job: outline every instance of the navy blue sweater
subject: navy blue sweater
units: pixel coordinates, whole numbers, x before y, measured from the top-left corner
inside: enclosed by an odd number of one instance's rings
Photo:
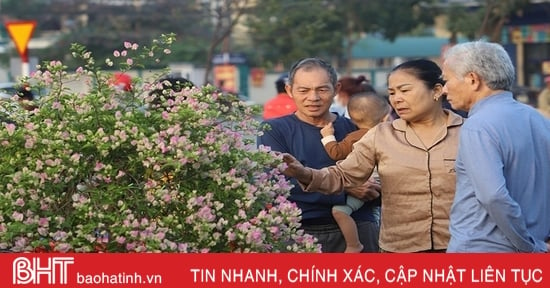
[[[266,129],[263,135],[258,137],[257,141],[258,145],[270,146],[272,150],[291,154],[305,166],[318,169],[329,166],[334,165],[335,161],[331,159],[325,150],[321,142],[322,136],[320,132],[321,128],[311,125],[300,120],[293,114],[290,115],[264,121],[265,124],[269,124],[271,128]],[[341,193],[336,195],[326,195],[316,192],[304,192],[298,184],[296,180],[293,178],[289,180],[294,184],[289,200],[295,202],[302,211],[302,220],[309,220],[317,218],[324,219],[332,219],[331,209],[333,205],[340,205],[345,204],[345,194]],[[337,141],[341,141],[348,133],[357,130],[356,126],[348,119],[339,115],[333,123],[335,133],[335,137]],[[356,220],[376,221],[377,217],[374,209],[378,205],[376,201],[367,202],[357,211],[351,215]]]

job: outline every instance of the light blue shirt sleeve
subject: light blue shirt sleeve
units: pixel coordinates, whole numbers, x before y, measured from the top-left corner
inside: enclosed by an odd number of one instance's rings
[[[504,173],[504,165],[502,157],[504,152],[499,144],[494,141],[500,137],[493,137],[486,131],[471,129],[462,129],[461,133],[465,133],[461,138],[460,147],[468,150],[468,153],[462,153],[464,166],[472,169],[465,169],[467,173],[475,192],[475,197],[486,211],[490,218],[502,232],[505,236],[519,251],[526,252],[532,252],[536,250],[536,242],[529,232],[526,226],[526,222],[520,206],[511,196],[508,190]],[[491,231],[485,231],[488,235],[492,234]]]

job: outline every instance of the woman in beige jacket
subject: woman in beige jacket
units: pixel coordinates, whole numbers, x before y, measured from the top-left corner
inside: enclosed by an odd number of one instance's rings
[[[382,186],[381,201],[381,223],[379,245],[383,252],[445,252],[450,237],[448,229],[450,209],[455,194],[455,173],[454,164],[457,150],[459,130],[464,121],[462,117],[448,110],[442,108],[443,84],[440,68],[432,61],[421,59],[406,62],[395,67],[390,73],[388,79],[388,88],[390,103],[400,118],[390,122],[382,123],[369,130],[365,136],[357,142],[347,158],[330,167],[318,170],[305,167],[290,155],[285,154],[284,159],[288,166],[284,174],[297,179],[306,191],[320,191],[328,194],[339,193],[348,187],[358,186],[366,181],[377,166]]]

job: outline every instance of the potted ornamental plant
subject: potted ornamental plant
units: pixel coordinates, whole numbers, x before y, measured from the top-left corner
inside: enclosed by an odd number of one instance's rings
[[[187,86],[176,89],[163,78],[164,72],[147,79],[132,78],[132,89],[118,89],[112,80],[113,72],[101,70],[102,65],[124,73],[150,61],[158,61],[162,55],[168,53],[175,38],[171,35],[163,35],[147,46],[126,42],[111,57],[100,62],[83,45],[73,44],[70,52],[83,63],[76,71],[70,71],[59,61],[44,62],[34,74],[21,80],[30,89],[48,92],[34,100],[30,110],[28,105],[14,105],[19,97],[0,103],[0,163],[0,250],[7,252],[307,252],[321,252],[315,239],[300,229],[300,209],[287,199],[290,185],[280,173],[283,163],[280,158],[268,151],[256,148],[255,138],[260,128],[255,118],[259,109],[247,105],[234,96],[224,94],[212,86]],[[87,84],[85,92],[70,89],[67,84],[76,81]]]

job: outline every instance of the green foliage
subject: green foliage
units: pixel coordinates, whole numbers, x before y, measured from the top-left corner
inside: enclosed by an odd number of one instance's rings
[[[391,40],[401,34],[409,32],[422,23],[430,23],[434,20],[428,9],[422,9],[419,5],[427,1],[409,0],[373,0],[365,1],[355,0],[345,1],[325,0],[291,1],[260,0],[255,11],[246,24],[250,27],[254,45],[262,53],[263,61],[271,65],[280,62],[287,66],[297,59],[304,57],[317,56],[337,59],[343,56],[344,48],[344,43],[350,43],[362,33],[379,33]]]
[[[472,10],[472,8],[464,7],[453,5],[448,11],[448,24],[447,26],[450,32],[458,34],[459,33],[463,35],[468,39],[473,40],[478,37],[479,31],[483,18],[484,10],[478,9]]]
[[[283,62],[287,67],[295,60],[303,57],[336,55],[340,54],[341,45],[343,38],[343,28],[344,22],[342,16],[335,13],[331,1],[292,1],[262,0],[257,3],[255,11],[246,24],[251,29],[250,34],[257,50],[261,53],[260,58],[268,67]]]
[[[408,0],[401,1],[399,0],[378,0],[376,1],[368,1],[369,5],[368,9],[369,13],[366,17],[372,25],[364,31],[369,32],[376,32],[380,33],[390,40],[394,40],[398,35],[405,34],[415,28],[419,25],[425,23],[433,24],[434,15],[429,10],[419,4],[425,5],[430,1]]]
[[[349,0],[345,1],[327,0],[255,0],[256,5],[224,15],[218,15],[211,6],[201,2],[176,0],[148,1],[142,5],[108,6],[87,2],[85,10],[79,1],[54,1],[26,0],[18,1],[4,0],[2,12],[11,16],[36,18],[38,22],[37,30],[63,26],[60,15],[66,15],[73,21],[64,26],[64,36],[55,46],[43,51],[31,51],[40,59],[63,59],[68,68],[76,68],[77,63],[65,54],[71,43],[82,43],[100,57],[107,57],[117,46],[120,38],[139,43],[148,43],[155,34],[174,32],[180,40],[174,44],[172,54],[162,59],[160,63],[147,63],[150,68],[164,67],[168,62],[188,62],[205,67],[210,60],[207,51],[215,54],[220,52],[222,43],[230,43],[230,49],[245,52],[255,65],[270,68],[280,63],[287,67],[295,60],[304,57],[317,56],[334,60],[344,60],[349,57],[346,45],[352,44],[365,33],[378,33],[391,40],[401,34],[408,33],[419,26],[433,24],[435,10],[429,7],[438,0]],[[252,41],[249,46],[224,41],[225,37],[216,32],[215,22],[230,25],[231,14],[244,13],[239,24],[247,27]],[[244,0],[229,0],[222,3],[228,7]],[[87,15],[85,23],[78,22],[82,13]],[[465,24],[478,22],[468,20]],[[512,0],[518,2],[527,0]]]
[[[501,31],[503,26],[508,21],[509,17],[515,13],[521,13],[521,9],[530,4],[530,0],[485,0],[480,2],[478,6],[470,7],[455,5],[450,5],[445,12],[448,16],[448,28],[454,35],[461,34],[471,40],[479,39],[485,37],[494,42],[499,42],[501,38]]]

